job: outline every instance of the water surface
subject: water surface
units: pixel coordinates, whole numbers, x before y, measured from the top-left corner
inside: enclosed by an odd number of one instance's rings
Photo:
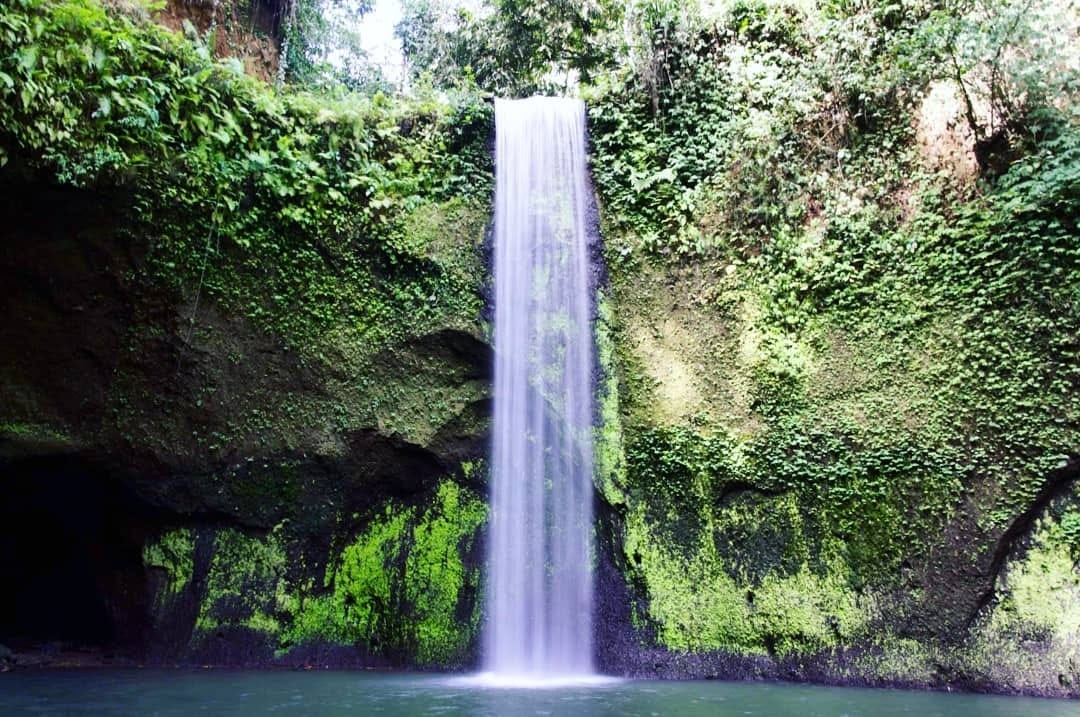
[[[747,715],[811,717],[1076,717],[1080,712],[1080,702],[1073,701],[888,690],[870,690],[764,683],[622,681],[604,686],[550,689],[481,688],[462,684],[459,677],[338,672],[161,671],[142,670],[96,671],[28,672],[0,675],[0,715],[216,715],[437,716],[619,716],[742,717]]]

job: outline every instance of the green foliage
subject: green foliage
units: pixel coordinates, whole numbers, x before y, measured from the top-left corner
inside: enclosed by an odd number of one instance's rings
[[[693,543],[702,527],[708,508],[723,491],[727,484],[741,479],[730,441],[723,433],[703,434],[689,427],[679,427],[672,429],[654,428],[635,431],[626,446],[627,471],[631,479],[631,490],[639,493],[636,497],[657,512],[649,517],[660,526],[659,530],[679,544]]]
[[[611,64],[612,58],[604,52],[603,38],[618,24],[620,5],[606,0],[524,2],[520,0],[489,0],[474,12],[451,0],[412,0],[403,4],[403,20],[397,27],[414,79],[445,87],[477,87],[485,91],[505,95],[519,95],[540,92],[565,92],[575,84],[579,75],[586,80]]]
[[[194,534],[189,528],[170,529],[153,540],[147,542],[143,550],[143,565],[149,568],[165,570],[167,583],[164,590],[155,597],[160,609],[170,601],[175,599],[188,587],[193,576],[194,564]]]
[[[723,4],[714,12],[674,3],[650,2],[627,10],[639,44],[623,49],[634,72],[626,78],[609,72],[586,88],[595,155],[594,176],[608,207],[608,221],[620,240],[607,248],[610,262],[639,247],[652,257],[681,260],[725,254],[743,259],[767,250],[780,234],[796,232],[836,190],[896,189],[904,180],[902,149],[911,143],[911,113],[931,81],[948,79],[959,86],[976,139],[983,142],[1008,129],[1016,145],[1041,137],[1042,112],[1080,91],[1075,69],[1076,52],[1048,16],[1066,9],[1007,0],[977,6],[964,2],[934,12],[917,4],[836,4],[819,11],[797,3],[754,0]]]
[[[362,47],[356,27],[359,20],[373,9],[372,0],[283,0],[282,5],[282,70],[289,81],[309,88],[319,86],[330,89],[342,86],[370,91],[390,91],[390,86],[383,78],[380,68],[371,62]]]
[[[276,94],[241,73],[233,64],[211,62],[206,47],[194,46],[157,26],[138,27],[124,17],[111,16],[92,0],[18,0],[0,16],[0,159],[62,182],[131,194],[130,232],[138,238],[151,237],[147,279],[173,287],[191,301],[193,322],[200,298],[207,297],[277,333],[294,345],[304,346],[342,323],[376,341],[450,313],[476,313],[479,295],[437,264],[395,248],[407,212],[426,202],[463,194],[484,198],[490,190],[485,163],[467,164],[482,156],[490,128],[490,108],[463,96],[455,107],[422,98],[411,103],[349,95],[334,99],[304,94]]]
[[[964,102],[966,120],[977,141],[986,143],[996,137],[1024,141],[1030,114],[1050,106],[1066,106],[1080,94],[1080,75],[1077,68],[1078,51],[1071,38],[1080,24],[1071,5],[1060,0],[1038,3],[1021,0],[1002,0],[992,3],[978,3],[967,0],[954,0],[933,9],[918,27],[914,40],[931,51],[948,70],[944,75],[956,82]],[[999,162],[1007,163],[1009,157],[998,157]]]
[[[928,531],[938,530],[960,495],[963,463],[956,451],[930,442],[932,435],[900,434],[874,426],[861,425],[820,412],[787,415],[747,445],[740,445],[724,433],[686,426],[671,428],[639,428],[630,434],[626,451],[631,501],[647,506],[645,516],[669,544],[694,546],[702,532],[722,531],[748,509],[746,505],[728,517],[727,496],[746,490],[763,495],[793,494],[813,520],[797,529],[811,539],[840,540],[845,547],[845,561],[855,583],[886,581],[893,570]],[[764,538],[759,536],[731,543],[731,551]]]
[[[1080,452],[1080,414],[1071,398],[1080,386],[1080,292],[1078,116],[1072,103],[999,74],[985,95],[1009,110],[1010,162],[976,181],[945,172],[916,140],[921,98],[932,82],[947,80],[974,93],[976,74],[1007,62],[1038,70],[1035,20],[988,18],[996,58],[972,58],[957,77],[939,14],[917,4],[830,4],[821,10],[785,2],[736,2],[711,15],[666,3],[644,3],[630,14],[640,41],[628,75],[595,83],[588,90],[594,175],[603,208],[612,297],[626,456],[625,487],[615,501],[627,512],[626,564],[632,585],[649,600],[646,619],[669,648],[799,651],[843,643],[858,632],[830,619],[803,621],[802,608],[829,594],[885,596],[905,610],[924,610],[932,589],[912,590],[904,571],[943,547],[943,531],[1000,533],[1020,513],[1029,509],[1053,470]],[[653,400],[675,386],[694,386],[704,395],[693,420],[672,416]],[[1045,83],[1067,99],[1076,90],[1065,61],[1048,62]],[[848,601],[851,626],[877,618],[873,599]],[[767,606],[756,587],[790,580]],[[952,40],[974,43],[966,17]],[[684,341],[679,333],[716,337],[717,345]],[[680,373],[658,364],[677,351]],[[660,273],[662,288],[639,288]]]
[[[845,547],[846,561],[857,585],[891,580],[903,559],[949,517],[962,492],[963,464],[953,449],[934,443],[933,434],[899,433],[873,425],[859,425],[818,412],[796,418],[786,418],[751,444],[747,454],[748,472],[772,491],[793,491],[818,524],[818,532],[840,540]]]
[[[641,17],[641,31],[648,45],[637,72],[620,84],[596,86],[590,109],[597,185],[610,210],[611,229],[631,246],[608,245],[609,262],[640,246],[647,255],[675,260],[724,254],[746,259],[763,251],[778,233],[800,226],[830,169],[840,169],[861,135],[876,134],[884,155],[911,130],[898,111],[897,100],[911,95],[900,88],[925,81],[912,69],[880,68],[879,59],[894,56],[902,37],[881,27],[871,12],[836,18],[818,16],[795,4],[740,2],[713,18],[672,6]],[[870,58],[859,54],[866,46],[876,47]]]
[[[485,34],[477,31],[483,24],[464,8],[441,0],[408,0],[402,3],[402,18],[394,32],[401,41],[404,54],[408,60],[410,76],[416,83],[430,83],[437,87],[468,86],[476,81],[472,64],[475,55],[482,56],[477,44],[486,41]]]

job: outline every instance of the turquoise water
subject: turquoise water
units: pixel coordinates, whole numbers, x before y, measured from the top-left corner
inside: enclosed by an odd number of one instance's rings
[[[19,672],[0,675],[0,714],[5,715],[288,715],[409,716],[502,715],[552,717],[561,715],[616,716],[742,717],[747,716],[840,717],[1078,717],[1080,701],[1051,700],[888,690],[865,690],[765,683],[623,681],[603,686],[551,689],[493,689],[460,684],[460,680],[438,676],[332,672],[156,671],[121,671]]]

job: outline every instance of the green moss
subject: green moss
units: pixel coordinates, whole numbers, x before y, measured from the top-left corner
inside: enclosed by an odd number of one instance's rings
[[[291,595],[286,597],[286,608],[291,616],[291,620],[281,634],[277,651],[278,656],[285,656],[290,649],[300,644],[322,641],[342,645],[356,645],[355,637],[345,623],[343,617],[343,607],[332,595],[320,594],[310,589],[310,584],[307,590],[303,590],[297,595]]]
[[[478,567],[466,567],[465,556],[470,554],[486,516],[486,507],[477,497],[450,478],[441,482],[424,508],[387,502],[368,522],[365,529],[329,561],[321,582],[303,576],[304,554],[289,555],[286,524],[266,533],[252,534],[233,529],[175,529],[146,544],[143,560],[148,567],[165,570],[168,579],[156,601],[155,621],[170,622],[180,594],[200,587],[200,593],[191,595],[200,602],[191,643],[194,648],[212,632],[229,627],[241,627],[263,633],[279,658],[286,658],[290,649],[302,643],[328,643],[351,646],[406,662],[447,666],[460,665],[476,636],[480,616]],[[204,579],[194,585],[196,542],[208,541]],[[468,462],[461,467],[466,478],[484,467]]]
[[[787,575],[797,573],[806,563],[815,563],[822,550],[814,540],[815,528],[813,521],[808,520],[798,499],[793,493],[770,495],[751,490],[741,490],[724,497],[715,511],[713,539],[719,554],[725,556],[727,571],[733,576],[758,584],[768,574]]]
[[[711,541],[703,540],[696,546],[671,546],[660,536],[654,535],[640,508],[628,514],[625,548],[632,569],[647,592],[649,621],[655,626],[657,636],[661,643],[671,648],[683,650],[700,650],[724,648],[739,652],[764,652],[764,643],[758,639],[751,621],[747,594],[723,568]]]
[[[1039,519],[1026,546],[1007,563],[996,586],[994,603],[980,616],[971,638],[960,653],[956,669],[982,675],[995,684],[1018,690],[1037,690],[1041,692],[1055,692],[1080,687],[1080,645],[1077,640],[1080,630],[1080,566],[1072,550],[1071,537],[1066,529],[1072,516],[1080,514],[1076,504],[1070,504],[1059,512],[1051,511]]]
[[[309,585],[285,601],[291,619],[282,636],[282,647],[319,640],[361,646],[376,653],[421,664],[458,665],[475,638],[479,622],[479,572],[466,567],[462,557],[470,552],[487,512],[481,500],[449,478],[440,483],[425,510],[388,503],[366,528],[327,568],[324,591]],[[481,469],[471,464],[462,465],[466,474]]]
[[[196,635],[211,631],[222,625],[243,625],[266,631],[275,638],[279,631],[277,619],[272,616],[280,614],[285,607],[287,556],[278,533],[273,531],[265,535],[249,535],[234,529],[221,529],[215,533],[213,551],[196,625]]]
[[[633,573],[648,592],[648,616],[662,644],[674,649],[698,651],[720,649],[742,654],[765,654],[813,653],[850,643],[865,635],[870,613],[869,606],[862,604],[858,593],[849,586],[843,561],[835,557],[817,570],[805,562],[794,567],[779,565],[753,581],[721,555],[708,529],[700,532],[697,546],[676,546],[654,534],[641,509],[628,516],[627,553]],[[790,537],[797,542],[800,537],[796,533]]]
[[[414,509],[397,509],[387,507],[380,520],[373,522],[366,532],[342,552],[339,565],[333,575],[334,595],[342,611],[341,619],[346,631],[354,641],[378,647],[401,645],[404,615],[399,597],[400,564],[408,550],[409,524],[414,514]]]
[[[1009,564],[997,586],[998,600],[986,629],[990,632],[1007,635],[1017,640],[1040,639],[1054,644],[1071,643],[1080,632],[1080,566],[1076,559],[1071,536],[1065,530],[1080,513],[1080,509],[1073,509],[1059,519],[1049,516],[1042,518],[1034,529],[1030,546],[1023,557]]]
[[[188,528],[177,528],[166,531],[155,539],[147,542],[143,549],[143,564],[146,568],[164,570],[167,577],[164,590],[155,598],[160,608],[162,603],[175,598],[187,588],[193,576],[194,546],[194,532]]]
[[[595,341],[601,373],[600,385],[597,392],[597,401],[599,406],[600,424],[594,433],[595,481],[605,501],[611,505],[619,505],[625,501],[624,494],[626,487],[626,462],[623,446],[623,436],[619,398],[619,386],[613,332],[612,306],[605,292],[600,291],[597,301],[597,319],[595,323]]]
[[[907,638],[902,638],[886,633],[875,635],[871,644],[862,648],[858,656],[848,668],[850,677],[888,684],[909,684],[925,686],[933,685],[940,677],[940,667],[948,661],[945,651],[934,645]]]
[[[228,481],[229,491],[247,510],[248,515],[254,514],[266,505],[274,506],[294,504],[299,496],[302,479],[299,460],[278,460],[280,461],[253,463],[244,474],[233,477]]]
[[[276,636],[280,634],[281,630],[281,626],[278,620],[262,612],[257,610],[251,616],[244,620],[243,625],[253,630],[265,633],[269,635]]]
[[[462,561],[462,554],[470,550],[479,528],[486,518],[486,505],[451,481],[444,481],[440,486],[430,509],[423,514],[413,529],[412,547],[406,561],[405,584],[406,599],[411,607],[417,659],[423,664],[452,664],[461,659],[478,628],[480,615],[479,576],[476,571],[467,571]],[[473,611],[463,613],[467,597],[471,597]]]
[[[781,655],[792,653],[812,653],[852,642],[865,634],[868,618],[865,606],[861,605],[858,594],[850,587],[843,572],[835,571],[819,574],[804,564],[796,573],[788,575],[773,573],[765,576],[754,592],[752,622],[769,649]]]
[[[57,444],[69,444],[75,442],[70,436],[50,425],[18,422],[0,423],[0,441],[5,440],[40,443]]]

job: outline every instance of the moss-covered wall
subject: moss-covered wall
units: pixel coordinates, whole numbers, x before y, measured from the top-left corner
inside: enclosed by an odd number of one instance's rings
[[[490,347],[482,314],[486,277],[482,249],[490,208],[490,109],[480,98],[391,100],[383,96],[321,96],[290,88],[274,90],[214,58],[202,34],[187,37],[158,26],[139,6],[80,0],[19,0],[0,11],[0,218],[2,311],[15,319],[0,326],[0,471],[18,471],[18,460],[72,454],[138,505],[121,534],[145,545],[142,567],[114,585],[101,578],[103,602],[133,594],[131,613],[115,616],[150,629],[125,647],[159,661],[266,664],[270,661],[460,665],[471,659],[478,618],[479,538],[490,388]]]
[[[146,570],[162,574],[154,589],[153,620],[159,632],[179,623],[188,636],[167,660],[323,666],[319,656],[335,646],[352,650],[351,662],[383,664],[460,667],[473,660],[480,613],[480,570],[478,545],[487,508],[461,480],[476,480],[483,465],[466,464],[460,479],[444,478],[418,505],[387,501],[368,515],[359,534],[343,529],[336,531],[329,555],[311,555],[311,549],[291,537],[286,524],[256,532],[210,527],[169,529],[147,542],[143,557]],[[306,568],[312,563],[326,566],[321,576]]]
[[[1076,683],[1075,633],[1067,620],[1076,607],[1077,560],[1061,542],[1055,554],[1039,546],[1062,531],[1043,519],[1028,534],[1019,527],[1027,515],[1045,510],[1048,498],[1077,480],[1077,416],[1071,397],[1076,378],[1072,359],[1039,342],[1057,340],[1038,326],[1012,318],[1013,309],[983,308],[974,326],[959,307],[936,310],[918,327],[897,333],[873,324],[847,325],[829,316],[783,332],[761,314],[773,287],[745,277],[755,270],[704,261],[695,267],[658,270],[650,265],[613,272],[611,350],[602,354],[619,380],[618,396],[605,401],[603,437],[622,428],[619,442],[604,440],[598,488],[620,516],[626,577],[646,606],[638,615],[640,640],[680,651],[825,659],[836,678],[907,684],[963,684],[1047,693],[1071,693]],[[998,554],[1020,534],[1034,545],[1026,561],[1002,565]],[[864,652],[855,668],[828,657],[853,649]],[[1038,610],[1054,615],[1052,623],[1036,629]]]
[[[1074,397],[1078,384],[1076,119],[1041,107],[1014,128],[1012,164],[978,178],[971,173],[976,147],[960,132],[928,142],[923,88],[940,87],[930,54],[922,70],[891,64],[878,78],[896,94],[874,96],[863,88],[860,111],[839,106],[830,53],[839,51],[835,22],[878,39],[882,63],[900,41],[872,10],[841,19],[787,3],[745,3],[717,13],[714,24],[668,26],[663,65],[593,95],[590,120],[610,282],[601,311],[599,346],[604,372],[598,489],[610,505],[642,654],[658,646],[684,656],[735,655],[791,678],[1003,688],[1049,694],[1074,694],[1076,663],[1068,627],[1075,604],[1076,555],[1040,546],[1060,533],[1046,511],[1076,480],[1080,458],[1080,417]],[[932,111],[951,115],[950,127],[964,127],[963,108],[957,100]],[[1035,591],[1054,623],[1036,630]],[[688,660],[682,674],[718,674],[707,663]],[[944,166],[938,151],[948,139],[961,148]],[[906,19],[925,31],[931,20]]]

